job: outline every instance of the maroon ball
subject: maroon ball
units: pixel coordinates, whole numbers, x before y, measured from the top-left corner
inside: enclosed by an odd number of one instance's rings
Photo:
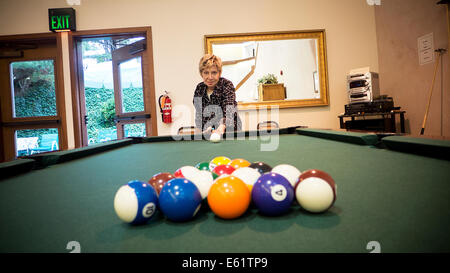
[[[163,173],[159,173],[153,176],[148,182],[156,191],[158,194],[158,196],[165,183],[174,178],[175,178],[171,173],[165,172],[161,172]]]
[[[327,173],[323,171],[316,169],[311,169],[301,173],[297,182],[295,186],[294,192],[298,193],[297,192],[297,189],[300,183],[308,178],[314,177],[319,178],[326,182],[331,187],[333,194],[333,199],[330,205],[330,207],[333,205],[336,200],[336,184],[333,178]]]

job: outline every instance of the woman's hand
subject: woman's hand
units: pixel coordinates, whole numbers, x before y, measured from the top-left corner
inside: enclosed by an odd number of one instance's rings
[[[202,132],[202,134],[210,134],[212,130],[212,127],[211,126],[209,127]]]

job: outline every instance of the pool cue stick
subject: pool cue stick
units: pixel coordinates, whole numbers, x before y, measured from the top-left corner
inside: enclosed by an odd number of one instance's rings
[[[440,58],[438,56],[436,63],[434,71],[434,73],[430,90],[429,95],[428,101],[424,117],[421,130],[420,135],[423,135],[424,133],[425,126],[427,118],[430,105],[431,101],[432,94],[435,80],[437,69],[439,64],[439,60]]]
[[[423,135],[424,133],[425,126],[431,101],[433,89],[436,76],[438,67],[439,66],[439,62],[443,54],[447,50],[440,48],[438,49],[436,49],[435,52],[438,53],[438,56],[435,67],[434,72],[433,78],[429,94],[428,103],[427,105],[425,114],[421,130],[420,135]]]

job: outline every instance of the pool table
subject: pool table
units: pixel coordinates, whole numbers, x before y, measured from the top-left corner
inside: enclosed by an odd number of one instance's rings
[[[82,253],[95,252],[206,253],[368,253],[372,251],[383,252],[450,252],[450,162],[448,155],[450,141],[409,138],[405,136],[381,136],[374,134],[303,128],[285,128],[266,132],[246,132],[233,135],[217,143],[208,142],[201,136],[166,136],[143,138],[129,138],[72,150],[38,154],[1,165],[0,194],[0,252],[52,252],[69,253],[75,244]],[[159,211],[148,224],[135,226],[121,222],[114,212],[113,201],[116,191],[130,180],[148,181],[150,177],[159,172],[173,172],[180,167],[210,160],[217,156],[246,159],[251,162],[262,161],[272,166],[284,163],[294,165],[301,171],[314,168],[328,172],[337,183],[337,201],[326,213],[314,214],[305,211],[294,201],[289,212],[281,216],[269,217],[261,215],[253,205],[239,219],[225,220],[215,217],[205,201],[194,219],[181,223],[170,222]]]

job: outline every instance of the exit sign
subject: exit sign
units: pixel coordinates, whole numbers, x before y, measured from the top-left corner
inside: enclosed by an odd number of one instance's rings
[[[48,10],[49,20],[49,30],[54,32],[63,31],[75,31],[76,29],[76,25],[75,10],[72,8],[58,8],[54,9],[50,9]]]

